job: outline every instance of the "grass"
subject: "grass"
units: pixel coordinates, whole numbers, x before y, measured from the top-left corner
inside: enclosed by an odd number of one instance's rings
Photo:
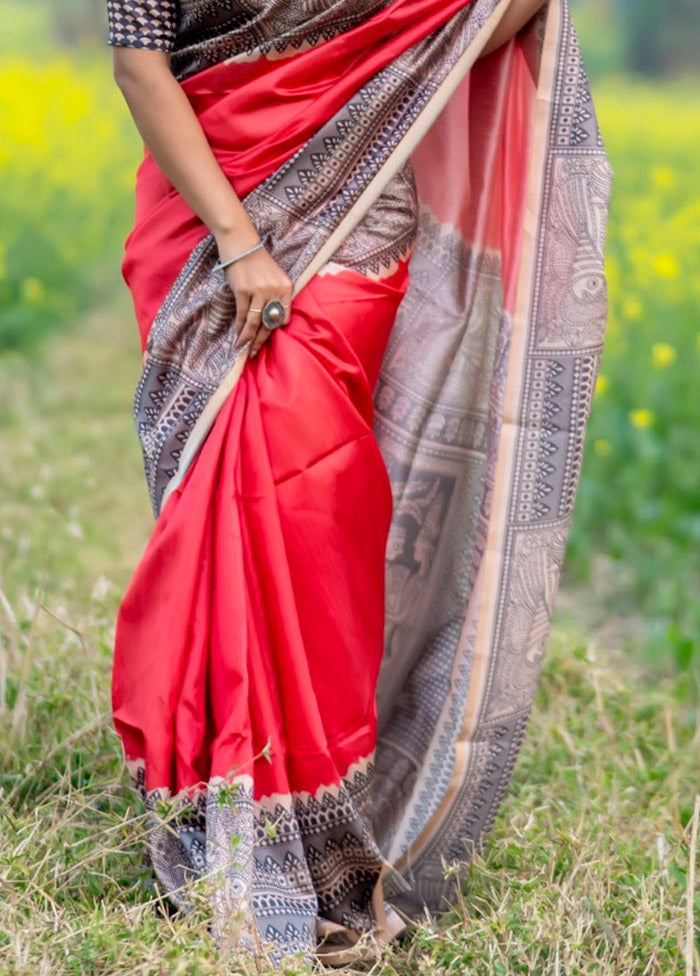
[[[111,646],[116,607],[152,526],[130,400],[140,363],[131,307],[125,299],[75,327],[50,336],[34,358],[7,357],[0,361],[0,384],[12,408],[0,427],[0,536],[3,638],[0,647],[0,901],[0,974],[69,976],[231,973],[216,954],[203,921],[156,916],[143,849],[143,809],[129,789],[110,715]],[[469,866],[461,903],[451,912],[421,925],[410,942],[387,953],[371,972],[385,976],[427,976],[448,972],[496,976],[525,973],[592,976],[685,976],[700,972],[699,947],[687,913],[700,917],[700,897],[690,873],[700,737],[696,712],[675,694],[672,676],[662,680],[613,644],[582,630],[568,610],[581,604],[562,593],[534,704],[528,735],[487,847]]]
[[[700,353],[700,199],[698,195],[700,123],[697,76],[660,83],[600,75],[595,86],[596,109],[615,174],[606,256],[610,296],[609,324],[588,434],[581,483],[565,567],[567,585],[592,590],[594,606],[585,609],[628,624],[618,637],[660,677],[675,677],[674,693],[691,703],[700,701],[700,539],[700,481],[697,476],[700,421],[700,400],[696,393]],[[0,0],[0,329],[0,358],[9,352],[31,357],[48,335],[67,326],[97,301],[109,298],[133,212],[133,182],[142,147],[123,99],[113,82],[107,45],[88,40],[95,30],[77,31],[70,27],[88,8],[88,0],[61,0],[60,8],[43,0]],[[615,30],[607,30],[606,3],[589,1],[576,12],[587,63],[617,62]],[[77,45],[68,50],[55,41],[58,22]],[[96,396],[95,417],[110,409],[108,391],[102,404]],[[80,450],[75,464],[85,464],[86,452]],[[85,531],[98,532],[88,518]]]
[[[453,912],[422,924],[409,944],[391,951],[372,971],[383,976],[426,976],[446,972],[499,976],[524,973],[546,976],[700,976],[697,924],[700,906],[693,870],[697,852],[700,658],[698,439],[697,379],[700,313],[697,78],[652,84],[599,77],[595,104],[615,173],[607,255],[610,319],[563,581],[527,738],[486,850],[469,866],[461,902]],[[56,49],[48,0],[0,0],[0,600],[0,976],[215,973],[232,971],[215,953],[203,921],[156,916],[143,849],[143,810],[128,789],[110,713],[111,654],[117,606],[153,524],[130,410],[140,366],[137,338],[128,296],[85,319],[84,310],[113,292],[120,247],[130,224],[133,176],[141,147],[111,77],[107,50],[81,43],[71,54]],[[585,32],[604,61],[617,40]]]

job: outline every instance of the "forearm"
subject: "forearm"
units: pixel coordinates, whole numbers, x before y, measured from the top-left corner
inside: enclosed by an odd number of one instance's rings
[[[256,242],[258,235],[236,193],[217,162],[189,101],[170,69],[168,55],[160,51],[116,46],[113,50],[115,79],[126,101],[144,142],[164,174],[216,237],[220,249],[232,253],[239,244],[242,250]],[[546,0],[513,0],[481,54],[486,55],[512,37],[540,8]]]
[[[214,235],[224,258],[249,247],[259,239],[257,232],[229,181],[218,164],[189,100],[170,69],[167,55],[160,51],[126,48],[114,48],[114,77],[124,97],[145,144],[164,174]]]
[[[513,0],[480,55],[485,56],[512,38],[534,15],[544,4],[545,0]]]

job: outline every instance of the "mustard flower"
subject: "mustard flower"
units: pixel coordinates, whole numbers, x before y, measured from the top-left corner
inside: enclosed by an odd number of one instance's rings
[[[654,413],[651,409],[645,408],[638,408],[633,410],[629,411],[629,418],[632,425],[638,428],[646,428],[652,425],[654,421]]]
[[[657,368],[662,368],[674,362],[677,354],[675,346],[669,343],[663,342],[654,342],[651,348],[651,357],[653,366]]]

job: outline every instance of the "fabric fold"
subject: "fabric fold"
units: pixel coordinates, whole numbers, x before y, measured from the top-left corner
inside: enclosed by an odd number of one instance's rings
[[[245,922],[248,901],[266,942],[288,953],[314,950],[316,913],[352,931],[371,930],[375,920],[371,897],[386,863],[372,834],[367,802],[376,733],[375,685],[383,648],[383,572],[392,501],[389,481],[373,432],[372,386],[408,277],[405,259],[394,273],[377,282],[348,269],[317,276],[298,299],[289,325],[262,348],[226,401],[201,451],[163,510],[123,600],[117,622],[113,714],[132,773],[151,812],[157,799],[174,799],[181,815],[179,843],[163,827],[154,829],[154,865],[167,891],[188,873],[200,879],[221,871],[221,884],[214,889],[214,931],[221,945],[236,916],[238,945],[254,950],[256,929]],[[198,864],[191,856],[193,836],[202,859]],[[223,789],[234,788],[231,810]],[[226,845],[240,835],[234,853]]]
[[[486,57],[476,58],[511,0],[440,4],[433,0],[396,0],[361,8],[347,0],[320,0],[321,32],[279,0],[269,0],[264,38],[245,19],[231,37],[230,57],[181,79],[217,156],[274,256],[296,284],[291,323],[274,334],[254,361],[234,347],[235,301],[216,262],[216,243],[146,156],[137,175],[137,213],[122,267],[133,297],[144,357],[133,408],[156,525],[118,612],[112,710],[130,773],[153,816],[159,799],[177,797],[191,805],[177,832],[154,831],[152,861],[163,889],[184,909],[183,880],[213,878],[214,930],[223,945],[230,922],[241,947],[312,957],[323,934],[343,942],[398,931],[397,909],[412,917],[449,907],[473,852],[489,835],[525,735],[565,552],[607,319],[604,243],[611,176],[567,0],[550,0],[515,37]],[[386,41],[362,62],[353,43],[374,33]],[[235,929],[242,905],[253,923]]]

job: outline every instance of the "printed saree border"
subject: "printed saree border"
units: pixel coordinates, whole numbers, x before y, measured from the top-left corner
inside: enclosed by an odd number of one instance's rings
[[[452,872],[448,881],[443,870],[452,857],[464,862],[469,845],[477,846],[491,831],[526,733],[532,703],[531,680],[523,670],[517,677],[527,691],[519,702],[502,701],[494,677],[496,667],[506,667],[506,602],[516,569],[514,547],[526,536],[545,539],[558,580],[573,512],[571,503],[584,447],[576,440],[587,420],[604,336],[592,318],[585,333],[558,333],[554,342],[543,330],[547,306],[557,285],[542,274],[542,259],[555,224],[556,178],[559,167],[584,160],[587,199],[597,182],[600,194],[598,206],[608,205],[612,172],[593,112],[593,144],[582,145],[570,121],[581,92],[591,97],[567,0],[549,0],[537,82],[532,133],[532,159],[528,176],[515,302],[512,318],[492,494],[488,507],[488,530],[470,609],[460,632],[459,647],[462,652],[473,642],[467,698],[455,744],[455,759],[447,787],[433,813],[399,854],[397,837],[387,856],[411,882],[415,877],[418,900],[437,908],[458,881]],[[530,515],[524,523],[518,516],[525,488],[522,467],[528,436],[538,422],[529,393],[537,357],[554,367],[559,359],[572,360],[581,377],[575,395],[579,413],[564,442],[567,455],[568,502],[562,497],[557,510],[544,517]],[[602,253],[606,223],[594,227],[592,216],[590,231],[599,237],[596,261],[603,276]],[[538,645],[523,641],[518,661],[531,654]],[[534,581],[545,596],[545,588],[558,585],[542,577]],[[570,89],[572,64],[577,72],[577,93]],[[497,703],[512,705],[507,711],[493,711]],[[547,604],[547,631],[553,605]]]
[[[518,275],[517,296],[512,321],[511,340],[504,393],[503,410],[486,547],[477,583],[479,591],[475,614],[476,638],[463,723],[455,744],[456,759],[449,785],[437,809],[418,836],[396,860],[397,871],[409,870],[414,857],[422,853],[435,835],[453,804],[467,768],[471,749],[470,734],[476,726],[483,702],[489,661],[492,655],[492,637],[503,553],[503,541],[510,508],[503,494],[512,492],[512,481],[508,475],[512,469],[517,448],[517,439],[513,429],[517,427],[519,399],[522,386],[522,362],[530,318],[528,312],[532,293],[533,271],[537,256],[538,226],[533,215],[541,213],[543,177],[547,159],[547,138],[552,109],[551,94],[553,86],[557,44],[561,30],[561,0],[549,0],[545,34],[539,69],[534,126],[533,152],[528,175],[528,189],[524,212],[532,217],[525,225]],[[474,621],[468,616],[464,622],[458,647],[463,648]]]
[[[321,941],[316,951],[329,965],[357,959],[357,949],[385,944],[406,927],[406,922],[392,905],[384,902],[386,886],[405,891],[409,887],[379,849],[367,814],[373,770],[373,752],[352,761],[336,783],[321,784],[313,791],[295,790],[254,797],[254,778],[248,771],[216,777],[173,794],[165,787],[146,790],[144,759],[128,761],[133,788],[142,799],[146,813],[144,824],[147,847],[158,880],[168,898],[186,915],[195,909],[191,886],[210,886],[214,909],[211,931],[221,947],[232,934],[232,948],[264,956],[275,966],[288,954],[300,953],[312,962],[314,935]],[[376,871],[376,878],[363,903],[354,903],[367,871]],[[344,914],[359,925],[358,931],[336,919]],[[267,946],[256,927],[256,918],[263,924]]]
[[[437,90],[408,130],[386,162],[382,165],[352,207],[295,280],[293,295],[297,294],[320,269],[359,222],[393,176],[397,173],[435,121],[460,83],[474,63],[513,0],[498,0],[463,53],[450,70]],[[248,346],[237,357],[233,365],[208,400],[183,445],[176,472],[165,486],[160,500],[159,515],[163,512],[168,499],[181,484],[191,464],[211,429],[221,407],[238,382],[247,359]],[[198,249],[211,240],[208,237],[197,245]]]

